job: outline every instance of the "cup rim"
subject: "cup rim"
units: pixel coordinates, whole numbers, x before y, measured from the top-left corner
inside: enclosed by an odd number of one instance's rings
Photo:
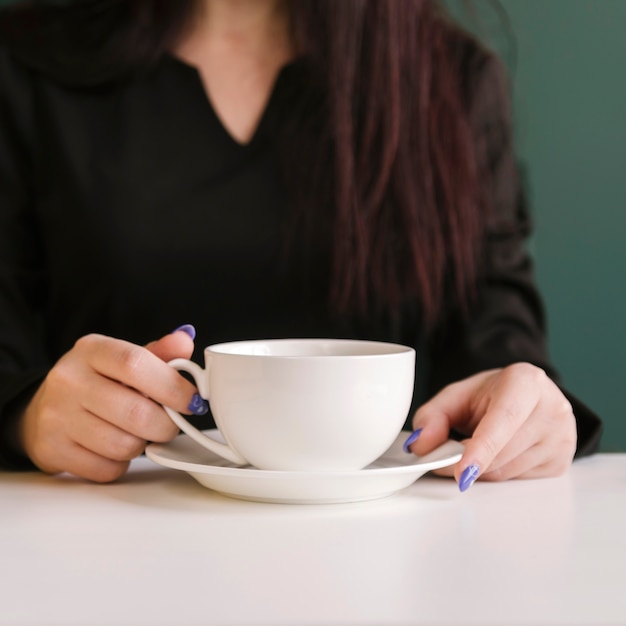
[[[277,359],[303,359],[307,358],[320,359],[359,359],[391,357],[408,354],[416,353],[413,347],[398,343],[364,339],[327,338],[293,338],[259,339],[240,340],[217,343],[204,347],[205,354],[217,354],[232,357],[253,357]],[[377,351],[361,353],[353,352],[334,354],[269,354],[258,352],[244,352],[232,351],[233,348],[242,348],[246,345],[259,345],[266,344],[275,345],[296,344],[302,346],[317,344],[322,344],[325,342],[343,345],[347,347],[359,345],[370,346]]]

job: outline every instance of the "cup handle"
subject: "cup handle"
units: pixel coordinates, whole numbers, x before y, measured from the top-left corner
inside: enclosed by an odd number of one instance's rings
[[[197,443],[214,453],[237,465],[246,465],[249,463],[229,446],[219,442],[203,433],[186,420],[183,416],[169,407],[163,405],[163,407],[170,418],[181,430]],[[197,364],[187,359],[179,358],[171,361],[167,364],[175,369],[189,373],[194,379],[201,397],[208,401],[208,386],[206,382],[205,371]]]

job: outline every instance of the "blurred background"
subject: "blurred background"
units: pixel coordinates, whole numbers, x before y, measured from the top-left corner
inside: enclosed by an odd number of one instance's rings
[[[626,0],[480,0],[471,3],[449,0],[453,12],[492,44],[510,69],[516,130],[517,151],[524,168],[535,224],[535,234],[530,245],[536,261],[537,278],[545,299],[549,326],[549,345],[566,387],[597,412],[606,423],[601,449],[608,451],[626,451],[626,405],[621,388],[626,386],[626,39],[623,34],[626,21]]]
[[[536,262],[537,277],[546,302],[552,355],[567,387],[604,418],[606,426],[601,449],[608,451],[626,451],[626,404],[620,392],[626,382],[626,38],[622,35],[626,20],[626,0],[447,0],[452,11],[499,52],[511,72],[518,155],[524,166],[537,231],[531,243]],[[10,0],[0,0],[0,5],[10,4]]]
[[[502,0],[518,42],[518,64],[513,78],[519,152],[528,165],[528,177],[537,228],[534,243],[538,279],[546,300],[550,326],[550,344],[555,362],[560,367],[566,385],[605,419],[604,451],[626,450],[626,402],[621,392],[626,385],[626,75],[625,0]]]

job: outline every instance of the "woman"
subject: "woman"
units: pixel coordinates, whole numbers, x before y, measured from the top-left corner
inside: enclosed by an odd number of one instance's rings
[[[170,358],[191,356],[196,330],[182,321],[197,320],[197,346],[233,339],[290,336],[344,336],[396,341],[416,346],[419,360],[412,433],[405,448],[422,455],[455,433],[467,442],[462,460],[451,470],[463,491],[479,477],[492,480],[560,475],[575,456],[595,450],[600,432],[599,420],[577,400],[560,390],[546,354],[542,313],[524,240],[529,231],[528,216],[515,167],[505,80],[496,59],[448,20],[433,0],[184,0],[82,0],[59,8],[15,9],[3,15],[0,61],[0,364],[1,456],[4,467],[36,467],[48,473],[67,471],[98,482],[117,479],[149,441],[168,441],[178,433],[158,403],[201,415],[208,409],[190,384],[165,364]]]

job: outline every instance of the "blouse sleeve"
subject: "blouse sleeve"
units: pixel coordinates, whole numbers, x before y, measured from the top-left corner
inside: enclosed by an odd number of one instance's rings
[[[0,44],[0,467],[7,469],[21,469],[34,467],[16,445],[15,423],[17,414],[47,372],[49,365],[47,361],[42,329],[42,312],[45,305],[44,255],[32,206],[35,189],[32,145],[34,100],[28,75],[12,60],[11,54]]]
[[[508,83],[504,69],[495,57],[485,54],[480,62],[468,71],[469,100],[481,175],[486,184],[492,207],[487,227],[484,265],[479,284],[477,303],[468,317],[455,310],[441,323],[431,337],[428,348],[432,364],[426,392],[431,395],[449,383],[487,369],[505,366],[515,362],[526,361],[541,367],[559,384],[559,376],[550,361],[546,345],[544,309],[534,278],[532,260],[525,246],[532,224],[514,152]],[[570,392],[562,389],[572,405],[577,422],[578,436],[577,456],[591,453],[598,447],[602,429],[601,420]]]

